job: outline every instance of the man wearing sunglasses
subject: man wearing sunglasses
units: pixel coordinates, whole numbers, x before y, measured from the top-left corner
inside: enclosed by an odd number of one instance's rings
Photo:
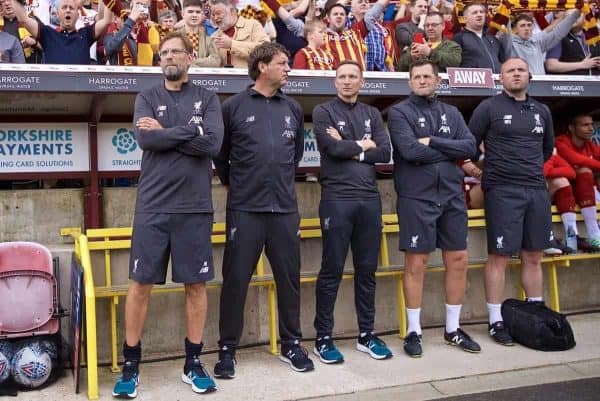
[[[192,45],[185,33],[171,32],[163,39],[159,47],[160,64],[164,77],[163,82],[138,94],[135,104],[134,121],[136,139],[143,152],[134,218],[129,277],[130,283],[125,306],[125,342],[123,348],[124,363],[123,372],[115,384],[113,395],[122,398],[134,398],[137,394],[141,353],[141,336],[147,312],[150,293],[153,285],[165,283],[168,262],[171,258],[173,282],[184,282],[186,327],[185,352],[186,356],[182,381],[191,385],[194,392],[203,393],[216,390],[215,383],[200,362],[203,332],[206,318],[207,302],[205,283],[214,277],[211,242],[213,211],[211,189],[211,158],[218,154],[223,138],[223,124],[219,100],[216,95],[189,82],[188,70],[192,62]]]

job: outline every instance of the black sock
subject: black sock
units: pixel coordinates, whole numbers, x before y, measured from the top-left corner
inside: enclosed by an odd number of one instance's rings
[[[186,365],[186,366],[192,361],[195,359],[199,359],[202,351],[203,345],[203,343],[197,344],[190,342],[186,337],[185,342]]]
[[[141,346],[141,340],[137,345],[133,346],[129,346],[126,341],[125,343],[124,341],[123,348],[123,355],[125,360],[128,361],[134,361],[138,364],[141,360],[141,353],[142,355]]]

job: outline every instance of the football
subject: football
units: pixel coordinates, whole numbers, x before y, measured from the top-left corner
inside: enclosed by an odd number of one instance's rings
[[[27,388],[37,388],[46,382],[50,376],[52,366],[51,357],[37,340],[33,342],[22,344],[16,351],[12,359],[11,366],[11,372],[15,382]]]

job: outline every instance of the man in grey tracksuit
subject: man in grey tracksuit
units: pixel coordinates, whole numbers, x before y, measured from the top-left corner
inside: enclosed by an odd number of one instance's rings
[[[373,334],[375,311],[375,281],[381,234],[381,203],[376,181],[375,163],[387,163],[390,159],[390,142],[379,111],[373,107],[357,101],[359,91],[364,82],[360,66],[354,61],[344,61],[337,68],[335,82],[337,96],[334,100],[318,105],[313,112],[314,129],[321,157],[321,200],[319,208],[323,238],[323,257],[316,287],[316,314],[314,323],[317,335],[314,353],[325,363],[338,363],[343,361],[343,357],[332,341],[332,333],[334,325],[333,312],[348,250],[351,245],[355,274],[354,281],[355,301],[359,330],[357,349],[367,353],[375,359],[385,359],[393,356],[385,344]]]
[[[462,187],[463,174],[456,161],[475,156],[475,140],[457,108],[436,100],[435,91],[440,80],[437,65],[427,60],[418,60],[410,66],[409,84],[413,92],[410,97],[391,108],[388,123],[394,151],[394,181],[398,199],[397,208],[400,231],[399,249],[405,252],[405,264],[404,289],[407,307],[408,333],[404,343],[404,350],[411,357],[422,356],[420,315],[422,300],[424,273],[429,254],[437,248],[441,249],[445,267],[446,313],[446,328],[443,336],[446,342],[469,352],[480,352],[480,346],[458,326],[466,286],[467,254],[467,216],[465,196]]]
[[[303,112],[299,103],[280,91],[287,81],[289,53],[281,44],[267,43],[255,48],[250,54],[248,63],[250,76],[256,83],[223,102],[224,138],[221,152],[214,162],[221,182],[228,187],[226,222],[226,241],[223,263],[223,283],[220,300],[219,339],[219,360],[213,369],[217,378],[232,379],[235,375],[235,352],[242,334],[244,319],[244,309],[248,287],[263,247],[271,265],[277,289],[279,326],[281,341],[281,359],[290,364],[293,370],[303,372],[313,370],[314,365],[301,345],[300,314],[300,246],[299,218],[295,188],[295,170],[303,154],[304,138]]]
[[[566,12],[566,16],[550,31],[545,30],[533,35],[533,18],[528,14],[518,14],[514,23],[517,32],[512,33],[510,19],[507,25],[507,33],[497,36],[504,48],[504,54],[508,57],[518,57],[528,62],[531,74],[546,74],[544,65],[545,57],[545,53],[561,42],[561,41],[569,32],[572,26],[581,14],[580,9],[571,9]]]

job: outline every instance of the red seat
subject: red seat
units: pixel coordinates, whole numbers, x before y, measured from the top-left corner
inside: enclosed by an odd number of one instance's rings
[[[53,271],[52,255],[48,249],[40,244],[29,242],[9,242],[0,244],[0,294],[2,294],[0,304],[0,338],[15,338],[58,333],[60,326],[60,320],[58,314],[57,283]]]

